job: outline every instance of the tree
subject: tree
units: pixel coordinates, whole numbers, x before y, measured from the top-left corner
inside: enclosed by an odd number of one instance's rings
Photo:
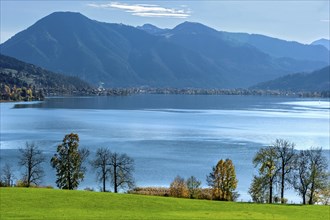
[[[269,196],[267,192],[268,187],[266,177],[262,176],[263,177],[254,176],[253,179],[252,183],[249,189],[249,194],[251,195],[252,199],[253,202],[262,203],[263,203],[267,202],[269,198],[268,196]]]
[[[316,193],[326,187],[327,179],[328,175],[327,174],[327,169],[328,167],[327,160],[322,154],[322,148],[311,148],[311,149],[307,151],[307,153],[310,163],[310,169],[311,173],[310,182],[309,196],[308,194],[309,200],[308,204],[314,204],[316,199],[315,194]]]
[[[231,160],[230,159],[226,159],[225,161],[221,159],[217,164],[216,167],[212,167],[212,171],[207,177],[207,181],[209,186],[212,187],[213,191],[213,195],[216,200],[232,201],[237,197],[235,192],[233,191],[235,190],[237,186],[237,182],[235,170],[234,166]]]
[[[322,148],[312,148],[309,150],[304,150],[300,151],[298,156],[295,159],[295,166],[293,182],[293,186],[296,191],[302,196],[303,204],[306,204],[306,198],[308,198],[308,204],[314,204],[317,198],[317,194],[322,190],[326,188],[327,183],[328,179],[327,168],[328,167],[326,158],[322,154]]]
[[[329,179],[325,187],[319,191],[317,197],[316,195],[317,199],[317,202],[319,202],[323,204],[324,205],[330,205],[330,182]]]
[[[201,181],[199,181],[196,177],[192,176],[190,177],[186,180],[186,183],[189,194],[189,197],[192,198],[198,198],[201,190],[200,185],[201,187]]]
[[[181,198],[189,197],[188,196],[188,189],[186,184],[184,178],[183,178],[178,175],[179,176],[176,176],[172,183],[170,185],[170,196]]]
[[[125,154],[111,153],[110,156],[110,163],[109,165],[111,177],[111,182],[114,188],[114,192],[117,193],[119,188],[124,189],[128,188],[130,189],[134,187],[134,181],[133,177],[134,167],[134,160]]]
[[[295,157],[294,164],[294,171],[292,184],[294,189],[298,192],[298,194],[302,196],[303,204],[306,204],[306,196],[310,183],[310,179],[311,173],[309,167],[309,163],[307,150],[303,150],[299,152],[299,154]]]
[[[19,165],[25,168],[25,170],[23,174],[23,183],[27,186],[25,187],[30,187],[32,183],[36,185],[40,184],[41,180],[44,175],[44,171],[41,165],[45,161],[45,157],[35,144],[33,142],[32,144],[26,143],[26,144],[25,148],[23,148],[19,149],[20,154]]]
[[[83,165],[83,163],[89,155],[89,151],[86,149],[78,150],[79,144],[79,138],[78,134],[71,133],[71,134],[66,134],[62,142],[62,144],[58,145],[57,149],[57,153],[51,158],[51,163],[52,167],[56,169],[57,180],[56,181],[57,186],[62,189],[70,189],[68,190],[76,189],[81,181],[83,180],[86,169]]]
[[[6,163],[2,169],[1,176],[1,186],[9,187],[13,185],[14,179],[15,178],[13,173],[12,166],[7,163]]]
[[[290,143],[289,141],[281,139],[277,139],[274,144],[275,149],[277,154],[279,164],[278,165],[280,181],[281,197],[281,203],[284,203],[284,197],[285,183],[290,181],[290,180],[287,176],[289,175],[293,168],[294,154],[295,156],[294,147],[294,143]]]
[[[259,179],[266,181],[262,184],[269,186],[269,197],[268,202],[272,204],[273,196],[273,185],[276,177],[279,171],[278,167],[276,166],[278,163],[278,158],[276,150],[274,147],[271,146],[266,148],[262,148],[258,151],[253,160],[253,163],[255,167],[259,167],[259,174],[261,178]]]
[[[110,169],[109,167],[111,159],[111,151],[107,148],[99,148],[96,153],[96,155],[95,159],[90,162],[92,166],[97,172],[97,178],[99,182],[102,182],[102,191],[105,192],[106,192],[106,181],[109,179],[110,175]]]

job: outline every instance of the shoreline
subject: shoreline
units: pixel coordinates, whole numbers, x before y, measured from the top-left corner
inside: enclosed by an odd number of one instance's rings
[[[125,96],[146,94],[163,95],[187,95],[192,96],[196,95],[215,96],[219,95],[234,96],[258,96],[263,97],[267,96],[282,97],[310,98],[315,98],[330,99],[330,91],[316,92],[299,92],[285,91],[263,90],[236,89],[186,89],[164,88],[120,88],[118,89],[114,88],[111,89],[104,89],[102,90],[94,89],[91,91],[87,91],[82,93],[81,91],[74,91],[69,94],[54,93],[50,93],[46,94],[42,100],[38,99],[32,100],[0,100],[0,103],[25,102],[30,102],[43,101],[48,98],[53,97],[85,97],[108,96]]]

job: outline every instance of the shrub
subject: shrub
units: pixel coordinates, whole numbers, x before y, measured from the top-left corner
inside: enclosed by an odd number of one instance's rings
[[[84,191],[95,191],[94,188],[86,187],[85,186]]]
[[[156,196],[167,196],[171,193],[170,192],[169,188],[163,187],[137,187],[132,190],[128,191],[129,194],[149,195]]]
[[[173,181],[170,186],[170,196],[175,197],[181,198],[185,198],[189,197],[189,194],[187,186],[185,181],[183,177],[177,176]]]

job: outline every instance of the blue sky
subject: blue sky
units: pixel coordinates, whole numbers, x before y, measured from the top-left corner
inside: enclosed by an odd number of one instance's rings
[[[279,1],[265,0],[250,1],[246,0],[239,1],[219,0],[208,1],[204,0],[178,1],[177,0],[163,1],[90,1],[86,0],[82,1],[65,1],[63,0],[51,1],[44,0],[34,1],[1,0],[1,43],[20,31],[25,29],[43,17],[55,11],[70,11],[79,12],[94,20],[112,23],[122,23],[135,26],[150,23],[163,28],[171,28],[185,21],[199,22],[219,30],[235,32],[257,33],[292,41],[296,41],[304,43],[309,43],[317,39],[324,38],[329,39],[329,21],[330,7],[329,0],[315,0],[309,1],[303,0],[295,1],[277,0]]]

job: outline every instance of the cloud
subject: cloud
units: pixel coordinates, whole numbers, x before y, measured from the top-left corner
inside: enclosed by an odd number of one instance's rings
[[[158,5],[152,4],[128,4],[116,2],[111,2],[107,4],[98,4],[94,3],[88,4],[88,6],[98,8],[114,8],[119,9],[132,14],[132,15],[144,17],[162,17],[181,18],[186,18],[190,16],[191,12],[189,9],[182,9],[168,8],[162,7]]]

